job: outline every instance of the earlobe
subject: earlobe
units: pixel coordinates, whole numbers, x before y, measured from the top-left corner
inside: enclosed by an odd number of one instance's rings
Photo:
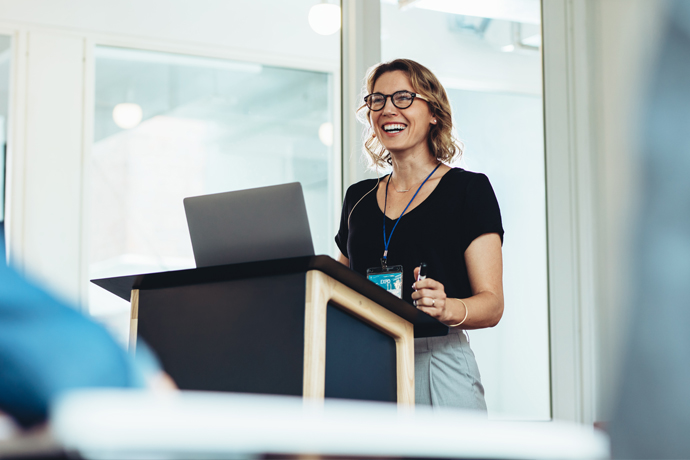
[[[435,118],[431,120],[431,124],[437,124],[437,120]]]

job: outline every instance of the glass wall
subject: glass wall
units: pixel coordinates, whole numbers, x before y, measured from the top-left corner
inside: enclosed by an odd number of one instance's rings
[[[316,254],[331,254],[340,199],[335,180],[340,160],[334,137],[336,83],[332,73],[271,66],[253,63],[99,46],[95,52],[95,125],[90,167],[90,278],[181,269],[195,267],[182,200],[186,197],[298,181],[303,186]],[[122,340],[127,332],[128,304],[95,286],[90,291],[90,312],[113,325]]]
[[[411,58],[430,68],[442,81],[451,100],[456,128],[465,146],[464,156],[455,166],[487,174],[494,188],[501,208],[505,235],[503,250],[504,264],[505,313],[498,327],[469,332],[471,345],[476,355],[485,388],[490,417],[494,419],[546,420],[551,418],[550,399],[547,284],[545,189],[540,42],[540,2],[533,0],[516,0],[496,9],[496,2],[446,2],[422,0],[407,8],[399,8],[396,0],[381,0],[382,59]]]
[[[11,50],[11,37],[0,35],[0,263],[5,263],[5,212],[6,190],[7,142],[7,127],[9,100],[10,72]]]

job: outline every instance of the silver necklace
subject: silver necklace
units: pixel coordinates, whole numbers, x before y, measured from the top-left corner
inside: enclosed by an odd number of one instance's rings
[[[393,186],[394,190],[398,193],[403,193],[408,192],[412,189],[401,190],[398,190],[395,186],[395,185],[392,181],[392,172],[390,176],[390,181]]]
[[[389,182],[393,185],[394,190],[398,193],[405,193],[410,191],[411,189],[411,188],[404,190],[398,190],[395,186],[395,185],[392,181],[392,176],[393,174],[391,173]]]

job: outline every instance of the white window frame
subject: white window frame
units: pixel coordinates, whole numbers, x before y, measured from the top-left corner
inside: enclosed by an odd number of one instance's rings
[[[585,0],[549,0],[542,3],[544,108],[547,216],[548,267],[552,410],[552,418],[590,424],[595,422],[597,398],[595,348],[596,269],[595,254],[593,188],[595,181],[593,168],[590,115],[590,56],[587,37],[589,18]]]

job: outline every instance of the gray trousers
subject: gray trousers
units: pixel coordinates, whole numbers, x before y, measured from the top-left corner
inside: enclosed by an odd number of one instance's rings
[[[415,338],[415,393],[416,403],[441,407],[452,407],[487,411],[484,396],[484,391],[475,357],[463,331],[458,329],[451,329],[446,337]]]

